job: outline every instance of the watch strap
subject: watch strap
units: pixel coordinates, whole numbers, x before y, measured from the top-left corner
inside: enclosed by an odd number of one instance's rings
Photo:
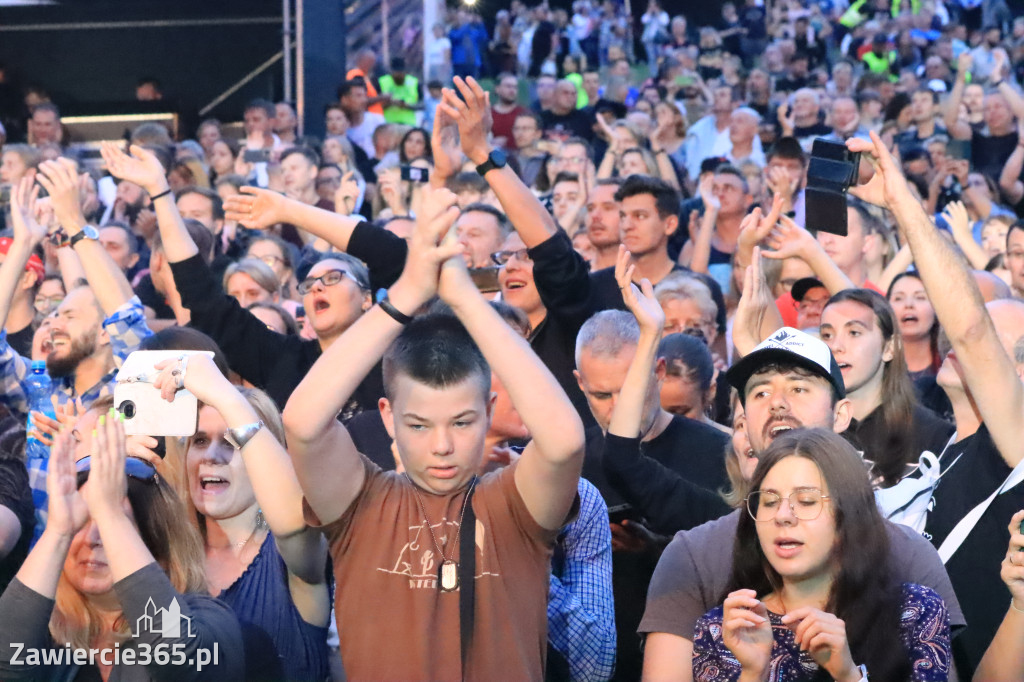
[[[74,235],[69,238],[68,245],[73,249],[78,243],[84,239],[96,239],[95,232],[97,231],[92,226],[87,225]]]
[[[236,450],[240,450],[264,427],[264,423],[261,419],[256,422],[250,423],[236,428],[228,429],[225,433],[224,437]]]
[[[486,161],[476,167],[477,173],[482,176],[494,169],[503,167],[507,165],[507,161],[502,153],[497,150],[493,150]],[[496,155],[499,160],[500,161],[496,161]]]

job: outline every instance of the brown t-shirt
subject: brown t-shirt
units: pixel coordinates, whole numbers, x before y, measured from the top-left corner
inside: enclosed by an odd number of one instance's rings
[[[404,475],[382,470],[364,457],[365,482],[355,501],[341,518],[323,528],[330,546],[336,582],[336,612],[342,658],[349,680],[461,680],[459,592],[441,592],[437,584],[440,559],[410,482]],[[464,680],[542,680],[547,646],[546,611],[551,549],[558,532],[539,527],[527,509],[514,483],[515,464],[480,478],[472,502],[476,518],[476,584],[473,644]],[[459,549],[455,540],[465,491],[439,497],[422,491],[418,493],[444,556],[458,561]],[[320,524],[306,504],[307,523]]]

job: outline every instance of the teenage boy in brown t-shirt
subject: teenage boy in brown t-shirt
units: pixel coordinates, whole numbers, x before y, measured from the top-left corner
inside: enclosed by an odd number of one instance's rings
[[[542,679],[546,649],[546,604],[551,545],[574,505],[585,440],[581,420],[559,385],[525,341],[505,323],[479,293],[465,269],[459,244],[439,242],[458,216],[453,193],[428,187],[401,278],[389,290],[388,299],[366,313],[326,350],[290,397],[284,415],[290,449],[305,496],[308,522],[325,528],[334,562],[337,614],[343,663],[350,679],[401,680]],[[358,453],[345,427],[335,417],[357,386],[383,355],[385,394],[379,408],[402,461],[405,473],[383,472]],[[477,479],[493,404],[490,369],[500,378],[533,438],[516,464]],[[472,642],[464,669],[461,662],[459,592],[454,584],[461,543],[473,538],[476,546]],[[429,315],[408,319],[437,293],[455,315]],[[476,527],[462,531],[463,503],[470,488]]]

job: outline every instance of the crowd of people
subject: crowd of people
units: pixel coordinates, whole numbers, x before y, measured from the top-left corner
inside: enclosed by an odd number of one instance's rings
[[[359,51],[324,114],[324,139],[302,136],[292,103],[255,99],[244,107],[244,140],[209,118],[185,141],[155,123],[137,126],[128,144],[102,143],[100,168],[64,139],[59,107],[38,87],[24,93],[25,115],[0,149],[0,592],[0,675],[5,679],[481,680],[1024,680],[1024,213],[1024,23],[999,0],[723,3],[721,22],[695,30],[651,0],[631,17],[618,3],[577,0],[570,11],[515,2],[489,27],[466,7],[434,26],[423,67]],[[807,189],[812,147],[819,138],[843,145],[859,162],[843,215],[824,231],[807,225],[819,195]],[[155,431],[140,434],[114,392],[128,382],[147,384],[156,399],[138,406]],[[138,351],[165,352],[141,375],[118,371]],[[197,410],[168,423],[171,406],[193,398]],[[140,97],[159,85],[143,78]]]

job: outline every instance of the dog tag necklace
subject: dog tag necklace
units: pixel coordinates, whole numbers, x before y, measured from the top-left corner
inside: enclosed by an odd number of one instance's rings
[[[420,496],[420,492],[406,472],[406,477],[412,485],[419,509],[428,528],[436,551],[441,560],[438,571],[438,579],[441,592],[451,592],[459,589],[458,564],[454,559],[454,551],[451,558],[446,558],[438,543]],[[457,546],[461,535],[462,525],[467,503],[475,486],[478,477],[474,476],[466,492],[459,519],[458,529],[455,536],[454,542],[450,543],[451,548]]]

